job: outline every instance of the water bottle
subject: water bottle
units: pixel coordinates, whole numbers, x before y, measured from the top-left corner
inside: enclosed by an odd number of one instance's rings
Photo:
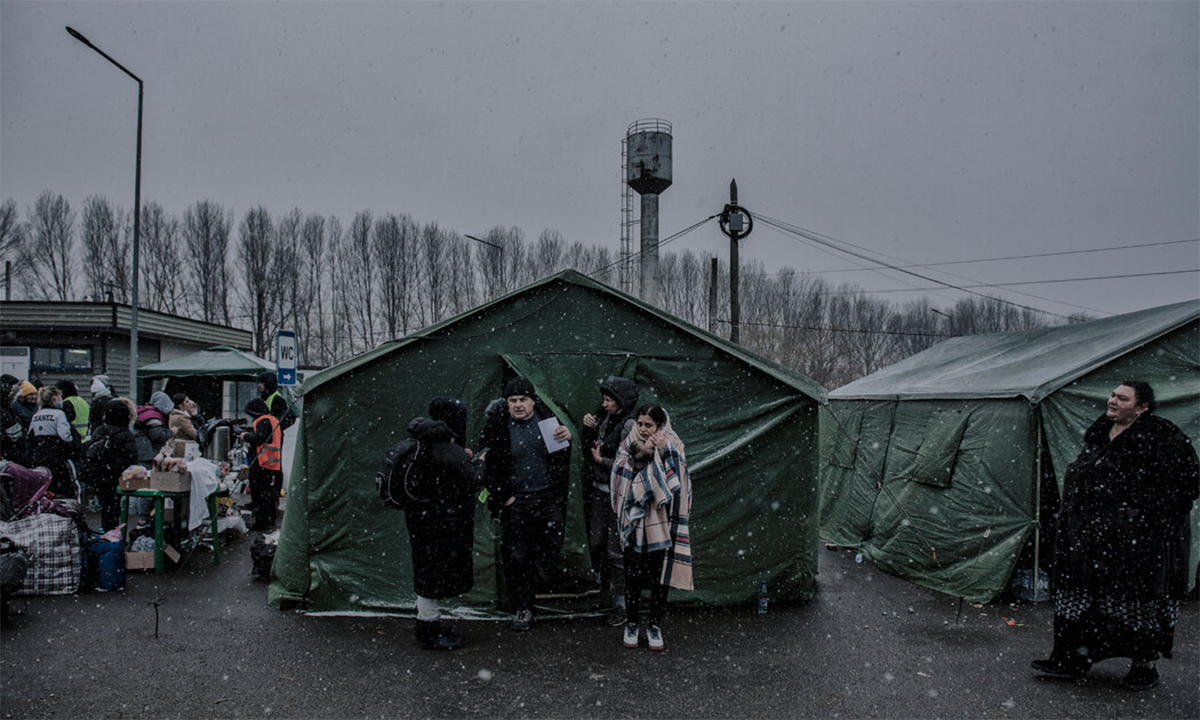
[[[764,579],[760,585],[758,597],[758,614],[766,614],[768,611],[768,593],[766,581]]]

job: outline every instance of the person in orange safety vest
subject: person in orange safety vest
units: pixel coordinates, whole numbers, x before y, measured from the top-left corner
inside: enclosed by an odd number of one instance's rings
[[[253,509],[254,521],[250,529],[269,533],[274,528],[283,479],[281,459],[282,449],[282,430],[279,420],[270,414],[268,407],[262,399],[255,398],[246,405],[245,412],[253,418],[252,429],[241,433],[241,441],[248,447],[248,455],[251,459],[249,466],[249,480]]]

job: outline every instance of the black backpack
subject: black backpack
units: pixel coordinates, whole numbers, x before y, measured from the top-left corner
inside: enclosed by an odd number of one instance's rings
[[[410,437],[395,444],[386,453],[376,477],[377,492],[384,504],[393,509],[406,510],[412,508],[415,504],[429,501],[420,491],[421,482],[425,475],[424,462],[424,455],[428,445]]]
[[[89,441],[83,450],[82,473],[89,483],[92,479],[105,473],[107,469],[106,464],[109,460],[109,456],[112,445],[111,435],[104,434]]]

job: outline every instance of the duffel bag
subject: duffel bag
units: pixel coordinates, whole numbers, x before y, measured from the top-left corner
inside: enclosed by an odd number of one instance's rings
[[[9,537],[26,552],[29,558],[29,566],[23,586],[17,595],[40,595],[73,594],[79,590],[82,572],[82,556],[79,525],[73,519],[50,513],[37,513],[12,522],[0,522],[0,535]]]

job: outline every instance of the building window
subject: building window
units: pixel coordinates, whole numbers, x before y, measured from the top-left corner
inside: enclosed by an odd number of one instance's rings
[[[72,373],[90,373],[92,369],[92,348],[42,347],[36,347],[32,349],[31,366],[32,371]]]

